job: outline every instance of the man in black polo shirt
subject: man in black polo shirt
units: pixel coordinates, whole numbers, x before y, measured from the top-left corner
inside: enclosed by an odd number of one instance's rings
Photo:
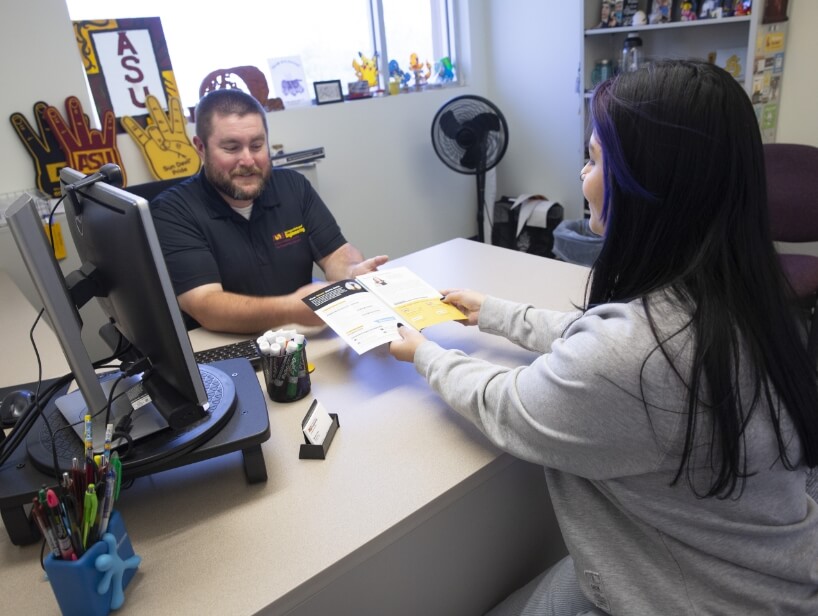
[[[304,296],[321,288],[325,283],[311,283],[313,263],[319,264],[329,281],[345,279],[373,270],[387,261],[386,255],[364,260],[362,253],[346,241],[335,219],[308,181],[296,171],[271,168],[265,111],[253,97],[234,88],[210,92],[199,103],[196,110],[196,134],[192,140],[204,163],[201,173],[160,194],[151,204],[152,216],[180,307],[188,318],[188,324],[224,332],[253,333],[287,323],[317,325],[323,322],[301,301]]]

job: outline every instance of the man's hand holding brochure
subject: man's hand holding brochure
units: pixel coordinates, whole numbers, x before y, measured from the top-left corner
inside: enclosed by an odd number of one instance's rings
[[[466,319],[465,315],[456,308],[443,302],[439,292],[404,266],[367,273],[355,278],[336,282],[304,298],[305,303],[359,354],[381,345],[401,338],[396,328],[399,323],[421,330],[426,327],[439,323]]]

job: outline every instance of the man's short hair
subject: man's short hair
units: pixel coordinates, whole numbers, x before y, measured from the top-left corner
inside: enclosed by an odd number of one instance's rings
[[[209,137],[212,133],[213,114],[226,115],[237,115],[241,117],[251,114],[256,114],[260,116],[263,123],[265,134],[268,134],[265,110],[255,98],[239,89],[231,88],[213,90],[200,99],[195,111],[196,134],[206,146]]]

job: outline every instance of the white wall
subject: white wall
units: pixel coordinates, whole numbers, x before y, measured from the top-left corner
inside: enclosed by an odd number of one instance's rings
[[[812,145],[818,147],[818,98],[816,84],[815,60],[818,55],[818,39],[815,35],[815,25],[818,21],[818,3],[814,0],[790,0],[788,7],[789,18],[785,60],[784,77],[782,82],[780,112],[776,141],[784,143],[799,143]]]
[[[270,113],[269,120],[272,143],[283,143],[289,151],[324,145],[328,156],[318,164],[319,190],[339,221],[348,239],[369,255],[385,253],[396,257],[457,236],[473,236],[476,232],[474,178],[452,172],[437,159],[430,141],[430,126],[437,109],[450,98],[485,86],[484,61],[470,66],[466,57],[462,63],[469,87]],[[8,118],[12,112],[21,112],[32,121],[32,105],[41,99],[62,109],[67,95],[78,95],[85,109],[92,109],[79,55],[65,4],[58,0],[28,0],[24,2],[4,3],[0,11],[0,53],[4,59],[0,72],[4,90],[0,105],[0,117]],[[0,123],[0,195],[34,187],[34,165],[8,121]],[[117,143],[131,185],[152,180],[144,160],[128,134],[118,134]],[[457,0],[457,15],[476,32],[482,32],[483,1]],[[468,39],[461,42],[468,57],[471,44]]]
[[[565,206],[565,218],[581,218],[583,206],[578,174],[583,163],[583,132],[577,121],[583,98],[576,90],[582,39],[581,22],[581,2],[575,0],[488,0],[486,42],[491,60],[489,68],[489,95],[503,112],[509,125],[509,148],[497,171],[498,195],[541,194]]]

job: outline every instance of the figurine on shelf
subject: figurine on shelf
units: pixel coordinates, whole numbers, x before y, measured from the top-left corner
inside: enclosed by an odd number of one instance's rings
[[[408,82],[411,78],[411,75],[401,69],[398,62],[394,59],[389,62],[388,66],[390,81],[398,84],[398,87],[403,87],[407,86]]]
[[[420,62],[417,54],[415,53],[410,54],[409,69],[414,74],[414,84],[416,88],[419,88],[426,84],[431,74],[431,64],[427,61],[424,63]]]
[[[643,10],[638,10],[633,16],[631,25],[635,26],[646,25],[648,24],[648,19],[646,14]]]
[[[703,19],[718,18],[722,18],[722,8],[721,3],[714,0],[704,0],[702,1],[699,13],[699,18]]]
[[[667,23],[671,21],[671,16],[672,0],[653,0],[651,12],[649,19],[649,24],[656,24]]]
[[[435,65],[436,71],[436,83],[449,83],[455,80],[454,67],[449,57],[448,56],[443,58]]]
[[[696,3],[693,1],[685,1],[681,3],[680,10],[680,21],[693,21],[697,19]]]
[[[359,81],[366,81],[371,88],[378,85],[378,71],[377,64],[378,52],[374,53],[371,59],[359,52],[358,54],[361,61],[360,64],[357,59],[353,60],[352,64]]]
[[[616,21],[614,15],[614,4],[613,0],[602,0],[600,10],[600,21],[596,28],[606,28],[616,26]]]
[[[733,7],[733,16],[744,16],[752,14],[752,0],[734,0]],[[783,14],[785,20],[786,18],[786,2],[782,2],[779,0],[771,3],[771,7],[783,7]]]

